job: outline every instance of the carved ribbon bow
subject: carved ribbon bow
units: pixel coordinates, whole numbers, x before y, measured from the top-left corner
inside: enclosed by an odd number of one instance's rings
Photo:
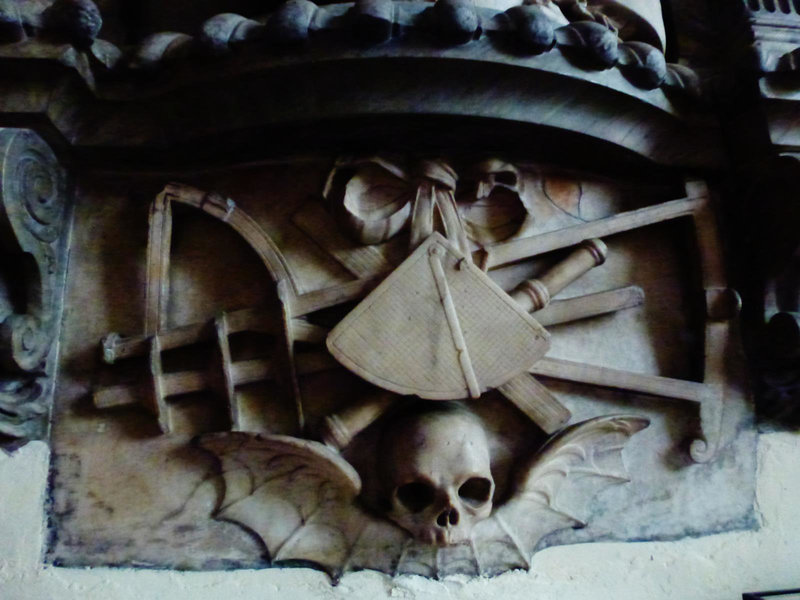
[[[471,256],[464,224],[455,200],[457,176],[451,166],[440,160],[420,160],[410,167],[378,156],[365,159],[347,159],[338,161],[325,186],[324,194],[343,229],[362,244],[374,244],[387,241],[410,224],[410,250],[416,249],[436,228],[437,221],[441,222],[446,237],[466,256]]]
[[[435,212],[441,219],[446,237],[471,261],[471,254],[463,221],[456,205],[455,192],[457,176],[450,166],[441,161],[426,160],[419,162],[415,180],[417,188],[411,221],[410,251],[415,249],[433,233],[435,228]]]

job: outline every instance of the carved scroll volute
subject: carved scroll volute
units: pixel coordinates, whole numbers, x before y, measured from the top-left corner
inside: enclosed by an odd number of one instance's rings
[[[43,373],[55,330],[57,283],[60,263],[58,244],[65,225],[66,176],[51,149],[32,131],[0,128],[0,247],[5,263],[2,275],[9,280],[4,299],[0,297],[0,368],[13,372]]]

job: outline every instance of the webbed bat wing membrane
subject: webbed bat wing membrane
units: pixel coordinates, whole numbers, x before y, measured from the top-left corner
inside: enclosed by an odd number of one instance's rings
[[[495,510],[490,518],[477,524],[473,532],[472,541],[482,574],[487,575],[503,572],[515,568],[529,568],[532,554],[543,537],[559,529],[584,525],[589,504],[595,495],[606,488],[629,480],[622,458],[622,450],[631,436],[650,425],[648,419],[625,416],[607,416],[588,420],[568,428],[550,440],[544,448],[519,468],[513,497]]]
[[[358,505],[357,498],[361,490],[361,480],[354,468],[337,453],[326,446],[314,441],[284,436],[227,432],[202,436],[199,440],[200,446],[215,454],[220,460],[225,492],[215,517],[238,523],[262,539],[273,562],[308,562],[318,565],[335,577],[343,571],[367,568],[389,571],[397,559],[386,553],[386,548],[395,548],[398,558],[408,536],[396,527],[373,517]]]

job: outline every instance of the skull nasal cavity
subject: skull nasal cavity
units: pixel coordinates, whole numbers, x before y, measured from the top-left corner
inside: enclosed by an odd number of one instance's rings
[[[435,491],[433,487],[423,482],[413,482],[400,486],[397,490],[397,498],[410,512],[420,512],[431,504],[434,501]]]
[[[455,509],[449,509],[442,512],[437,518],[437,524],[442,527],[451,526],[456,526],[459,521],[459,512]]]

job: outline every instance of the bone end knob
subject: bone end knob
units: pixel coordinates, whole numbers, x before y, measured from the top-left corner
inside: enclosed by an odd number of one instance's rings
[[[550,269],[539,278],[525,281],[512,291],[510,295],[519,305],[529,312],[535,312],[547,306],[552,298],[571,283],[591,269],[604,263],[608,252],[607,246],[600,239],[594,238],[583,241],[562,261]]]
[[[330,415],[324,418],[319,428],[319,437],[325,444],[334,449],[340,450],[348,446],[354,438],[387,411],[394,401],[394,397],[387,394],[368,398],[353,404],[339,413]]]

